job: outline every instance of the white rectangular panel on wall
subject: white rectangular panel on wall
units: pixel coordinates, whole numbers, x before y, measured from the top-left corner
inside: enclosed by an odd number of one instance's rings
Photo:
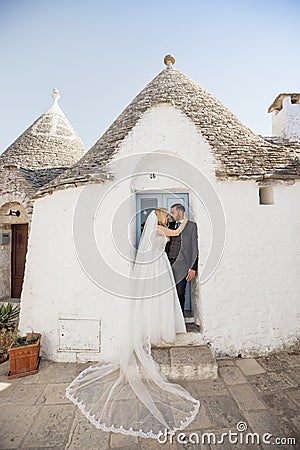
[[[59,351],[87,351],[100,352],[100,342],[101,322],[100,320],[84,319],[59,319]]]

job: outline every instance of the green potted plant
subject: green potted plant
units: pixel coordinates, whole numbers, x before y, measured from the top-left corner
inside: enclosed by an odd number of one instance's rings
[[[0,306],[0,364],[8,360],[9,356],[8,355],[8,349],[11,344],[17,337],[17,332],[16,328],[18,320],[20,310],[19,305],[15,305],[15,306],[10,303],[6,304],[2,303]]]
[[[6,304],[8,305],[2,304],[0,306],[0,329],[7,328],[15,327],[18,320],[20,309],[18,305],[13,306],[11,303]]]
[[[39,355],[40,351],[41,333],[27,333],[27,336],[18,336],[11,344],[8,349],[10,368],[7,378],[10,379],[19,377],[23,377],[29,375],[37,373],[39,369],[40,356]]]

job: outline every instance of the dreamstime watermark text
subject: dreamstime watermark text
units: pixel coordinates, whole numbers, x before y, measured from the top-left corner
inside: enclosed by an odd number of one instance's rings
[[[181,444],[191,444],[202,445],[206,444],[221,445],[226,443],[244,445],[251,444],[281,445],[296,445],[296,437],[276,437],[268,432],[262,434],[247,431],[248,426],[243,420],[237,423],[235,432],[230,429],[226,432],[224,432],[219,435],[213,432],[192,432],[188,433],[182,432],[168,432],[167,430],[158,437],[158,442],[162,444],[169,443],[176,441]]]

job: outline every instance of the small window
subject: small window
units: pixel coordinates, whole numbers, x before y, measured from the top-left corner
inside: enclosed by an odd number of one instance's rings
[[[267,205],[274,204],[273,191],[273,187],[271,186],[262,186],[264,187],[259,187],[259,204],[263,205]]]

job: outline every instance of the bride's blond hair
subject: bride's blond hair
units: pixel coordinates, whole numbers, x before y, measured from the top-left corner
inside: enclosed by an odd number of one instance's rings
[[[158,224],[166,227],[167,225],[167,220],[168,210],[164,208],[156,208],[155,211],[156,214],[158,219]]]

